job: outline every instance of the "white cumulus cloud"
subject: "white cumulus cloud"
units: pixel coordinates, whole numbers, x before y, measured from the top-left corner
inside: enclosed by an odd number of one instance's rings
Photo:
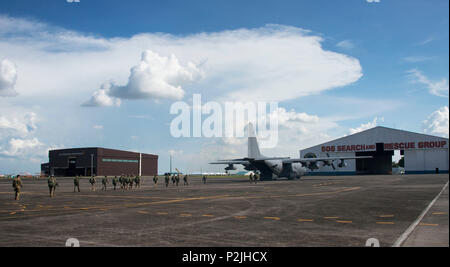
[[[360,125],[359,127],[355,128],[350,128],[349,131],[350,134],[354,134],[363,131],[373,128],[377,126],[378,121],[384,121],[384,119],[383,117],[377,118],[379,117],[375,117],[373,120],[373,121],[366,123]]]
[[[15,64],[14,64],[8,60],[4,59],[0,61],[0,96],[15,96],[18,94],[15,90],[15,86],[17,79],[17,70]]]
[[[444,106],[430,114],[427,119],[423,122],[424,126],[424,133],[436,135],[449,138],[449,108],[448,106]]]
[[[120,105],[120,99],[173,99],[177,100],[182,99],[185,93],[182,87],[183,84],[194,81],[200,78],[202,74],[198,67],[190,61],[186,66],[182,66],[175,55],[168,57],[161,56],[151,50],[147,50],[142,53],[141,60],[139,64],[131,68],[129,79],[127,84],[122,87],[111,82],[95,92],[91,99],[83,105],[88,106],[116,106]]]
[[[37,138],[25,139],[14,138],[10,139],[5,149],[0,149],[0,155],[11,157],[23,156],[26,155],[30,154],[30,152],[36,152],[40,147],[41,149],[44,145]]]
[[[82,106],[91,107],[104,106],[102,107],[111,106],[120,106],[121,102],[121,100],[117,98],[113,97],[110,96],[110,92],[111,84],[109,83],[104,83],[101,87],[101,88],[95,91],[90,99],[86,102],[82,104]]]
[[[8,51],[8,57],[21,67],[21,79],[15,88],[26,95],[46,95],[71,97],[90,93],[102,83],[112,80],[107,87],[98,89],[84,105],[89,106],[119,106],[117,99],[158,98],[178,99],[195,91],[208,98],[232,100],[242,100],[285,101],[318,93],[354,83],[362,76],[362,67],[357,59],[344,54],[327,50],[322,47],[323,38],[319,35],[297,27],[278,25],[267,25],[261,28],[239,29],[225,31],[184,35],[149,33],[138,34],[128,38],[105,38],[83,34],[53,27],[44,23],[31,23],[27,20],[0,16],[0,25],[5,26],[0,33],[0,50]],[[136,55],[148,50],[143,55],[141,61],[136,64]]]
[[[33,132],[37,127],[36,125],[37,117],[36,113],[32,112],[14,112],[2,110],[2,114],[4,112],[5,116],[0,114],[0,139],[10,136],[20,136],[22,137],[27,136]]]
[[[172,54],[168,57],[161,56],[151,50],[145,50],[142,54],[140,63],[132,68],[130,76],[127,85],[123,86],[112,86],[111,91],[111,95],[122,98],[158,98],[180,99],[184,96],[184,92],[181,86],[183,83],[194,81],[201,77],[201,71],[192,62],[188,62],[186,66],[182,66],[176,56]]]

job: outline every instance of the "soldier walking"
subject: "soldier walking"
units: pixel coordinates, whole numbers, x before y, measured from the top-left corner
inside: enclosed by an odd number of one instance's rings
[[[259,177],[258,173],[255,173],[255,174],[253,178],[255,183],[256,184],[259,179]]]
[[[249,177],[250,181],[251,184],[253,181],[253,173],[250,173]]]
[[[184,186],[188,186],[188,175],[185,175],[183,178],[184,182]]]
[[[127,181],[128,181],[128,185],[131,190],[133,187],[133,179],[131,175],[129,175]]]
[[[50,176],[48,179],[48,184],[50,196],[52,198],[54,196],[57,184],[56,179],[54,176]]]
[[[14,188],[15,194],[15,200],[19,200],[20,198],[20,194],[22,186],[22,182],[20,178],[20,175],[18,175],[13,179],[12,186]]]
[[[114,190],[116,190],[116,186],[118,181],[117,176],[114,176],[113,180],[112,181],[112,185],[113,183]]]
[[[166,174],[165,177],[165,183],[166,187],[168,187],[170,178],[169,179],[169,174]]]
[[[74,181],[74,191],[75,193],[77,188],[79,193],[80,192],[79,181],[79,176],[75,176]]]
[[[138,189],[140,189],[141,179],[139,175],[137,175],[134,179],[135,184],[135,188]]]
[[[202,179],[204,184],[206,184],[207,176],[205,175],[204,174]]]
[[[121,189],[124,189],[123,174],[119,177],[119,183],[121,187]]]
[[[95,186],[96,180],[94,176],[91,176],[90,180],[89,181],[91,185],[91,191],[95,191]]]
[[[102,178],[102,191],[106,191],[107,189],[107,183],[109,183],[107,176],[104,176],[103,180]]]
[[[179,174],[175,176],[176,184],[177,188],[178,187],[180,179],[180,178]]]
[[[153,179],[155,186],[156,188],[158,184],[158,177],[156,174],[153,178]]]

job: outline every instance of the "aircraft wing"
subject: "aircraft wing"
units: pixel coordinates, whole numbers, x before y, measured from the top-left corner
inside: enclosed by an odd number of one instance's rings
[[[208,164],[229,164],[227,165],[232,164],[250,164],[250,161],[246,159],[231,159],[229,160],[219,160],[215,162],[211,162]]]
[[[258,158],[249,158],[233,159],[217,160],[219,161],[208,163],[211,164],[248,164],[255,161],[274,160],[286,160],[290,158],[288,157],[260,157]]]

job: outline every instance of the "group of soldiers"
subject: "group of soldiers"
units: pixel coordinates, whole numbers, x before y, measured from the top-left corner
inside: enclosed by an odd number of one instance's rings
[[[15,200],[19,200],[22,187],[23,187],[22,180],[20,179],[20,175],[17,175],[13,180],[12,186],[13,186],[15,193]],[[50,197],[54,197],[56,188],[56,187],[60,185],[57,182],[55,177],[53,176],[49,176],[47,180],[47,185],[48,183]]]
[[[135,175],[126,175],[122,174],[119,178],[115,175],[112,179],[113,190],[116,190],[118,185],[120,185],[120,188],[124,190],[132,189],[134,184],[135,189],[139,189],[141,185],[141,178],[139,175],[133,176]],[[102,185],[102,191],[106,191],[107,190],[107,186],[109,182],[108,176],[104,176],[101,181]],[[96,178],[95,176],[91,176],[89,182],[91,185],[90,191],[95,191]],[[79,193],[80,192],[79,183],[79,176],[74,177],[74,191],[75,193],[77,189]]]
[[[126,190],[133,188],[133,184],[136,189],[139,189],[141,185],[141,177],[138,175],[126,175],[122,174],[119,178],[116,175],[112,180],[113,189],[116,190],[116,188],[119,184],[121,189]],[[13,180],[12,186],[13,186],[15,193],[15,200],[19,200],[20,198],[21,189],[23,185],[19,174]],[[165,186],[168,187],[171,180],[172,184],[178,186],[180,181],[180,174],[174,175],[170,175],[169,173],[165,173]],[[56,188],[58,184],[55,177],[53,175],[48,177],[47,181],[49,189],[50,197],[54,197]],[[74,192],[80,192],[80,177],[76,176],[74,179]],[[107,176],[104,176],[101,181],[102,183],[102,191],[106,191],[109,181]],[[251,183],[255,183],[259,180],[259,176],[256,172],[255,174],[251,173],[249,177]],[[89,180],[91,187],[91,191],[95,191],[96,177],[92,175]],[[188,186],[188,175],[184,175],[183,178],[184,186]],[[152,178],[156,188],[158,184],[158,176],[156,175]],[[207,177],[204,175],[202,178],[203,183],[206,184]]]
[[[167,188],[171,180],[172,182],[172,184],[178,186],[180,181],[180,174],[175,175],[171,175],[167,173],[165,175],[165,185]],[[188,175],[184,175],[183,179],[184,185],[184,186],[188,186],[189,185],[188,180]],[[156,182],[155,183],[156,185]]]

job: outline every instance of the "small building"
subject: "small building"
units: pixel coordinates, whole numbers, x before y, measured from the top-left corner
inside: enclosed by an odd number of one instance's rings
[[[156,155],[119,150],[96,147],[91,147],[87,148],[73,148],[53,150],[49,150],[49,162],[41,164],[41,173],[45,175],[66,176],[90,176],[93,174],[99,176],[118,176],[122,174],[129,174],[147,176],[157,175],[158,166],[158,156]]]
[[[346,160],[347,166],[340,168],[335,163],[335,169],[331,166],[323,166],[318,170],[311,172],[312,175],[316,174],[331,175],[370,174],[392,174],[392,157],[397,149],[404,158],[404,169],[406,174],[441,173],[448,173],[449,169],[449,139],[440,137],[378,126],[355,134],[346,136],[335,140],[314,146],[300,151],[300,157],[319,157],[372,156],[372,158],[366,159],[360,159]]]

